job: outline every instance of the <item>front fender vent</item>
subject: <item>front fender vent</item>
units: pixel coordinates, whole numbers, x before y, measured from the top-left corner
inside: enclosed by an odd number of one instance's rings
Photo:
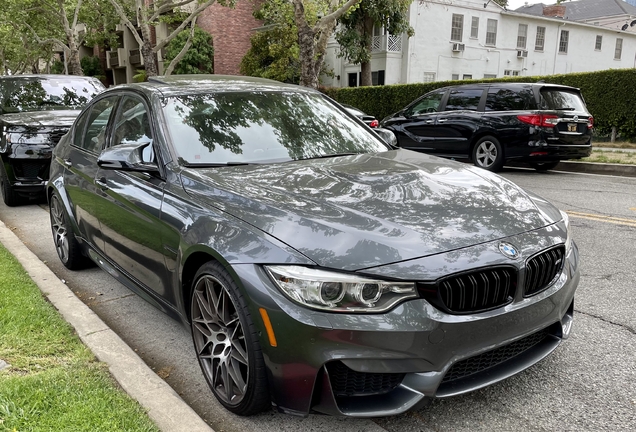
[[[326,366],[333,391],[336,397],[365,396],[389,393],[403,381],[405,373],[374,373],[358,372],[351,369],[343,363],[339,361],[328,362]]]

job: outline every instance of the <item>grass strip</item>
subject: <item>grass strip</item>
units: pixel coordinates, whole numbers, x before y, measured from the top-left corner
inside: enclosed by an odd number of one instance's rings
[[[0,371],[0,431],[158,431],[141,406],[121,389],[109,373],[106,365],[97,361],[55,309],[42,295],[38,288],[11,254],[0,244],[0,332],[0,359],[10,365]]]
[[[626,164],[636,164],[636,152],[631,151],[627,151],[615,150],[611,151],[595,150],[593,149],[592,153],[589,157],[580,159],[580,161],[585,162],[607,163]]]

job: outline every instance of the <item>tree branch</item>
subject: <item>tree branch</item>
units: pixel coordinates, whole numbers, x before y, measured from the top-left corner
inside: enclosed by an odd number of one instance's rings
[[[194,17],[191,24],[191,31],[189,36],[184,46],[171,62],[165,72],[166,77],[167,76],[171,75],[173,71],[176,66],[183,58],[191,46],[194,37],[196,22],[197,17]]]
[[[154,52],[158,52],[163,48],[178,34],[187,26],[189,22],[193,20],[196,17],[204,10],[209,6],[217,0],[208,0],[202,4],[189,15],[182,23],[182,24],[169,35],[155,46],[153,49]]]
[[[116,0],[109,0],[115,9],[118,15],[131,32],[135,38],[139,46],[143,46],[145,41],[141,38],[136,30],[134,25],[127,17],[125,12],[120,4],[118,4]]]
[[[178,3],[172,3],[169,1],[165,2],[156,8],[150,18],[150,21],[154,21],[156,19],[162,14],[168,11],[173,10],[176,8],[187,5],[191,3],[196,0],[184,0]]]
[[[38,43],[39,44],[43,45],[49,43],[54,43],[58,44],[67,50],[71,51],[70,50],[66,43],[63,42],[59,39],[55,38],[41,39],[37,34],[33,28],[27,23],[23,23],[32,33]]]
[[[330,21],[334,22],[348,11],[352,7],[359,3],[362,0],[349,0],[338,9],[334,11],[320,19],[316,25],[316,28],[320,24],[326,26]],[[333,0],[332,5],[337,4]],[[331,5],[329,10],[332,10]]]
[[[78,0],[77,3],[77,5],[74,14],[72,26],[73,31],[75,31],[77,24],[77,23],[79,16],[79,12],[82,4],[82,0]]]

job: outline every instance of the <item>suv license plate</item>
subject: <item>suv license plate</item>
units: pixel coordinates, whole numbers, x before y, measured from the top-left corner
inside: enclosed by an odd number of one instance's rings
[[[567,128],[568,128],[568,132],[577,132],[577,128],[578,124],[576,123],[568,123]]]

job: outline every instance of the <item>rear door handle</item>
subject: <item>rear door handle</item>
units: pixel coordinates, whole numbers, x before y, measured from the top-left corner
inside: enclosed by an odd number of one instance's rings
[[[72,167],[72,162],[70,158],[69,159],[65,159],[64,162],[65,165],[70,167],[71,165]]]
[[[443,118],[439,119],[438,118],[438,123],[444,123],[449,119]]]
[[[430,120],[426,120],[425,122],[426,124],[430,124],[434,123],[434,120],[428,119]]]
[[[95,180],[95,183],[102,189],[106,189],[108,188],[105,177],[101,177],[101,178]]]

